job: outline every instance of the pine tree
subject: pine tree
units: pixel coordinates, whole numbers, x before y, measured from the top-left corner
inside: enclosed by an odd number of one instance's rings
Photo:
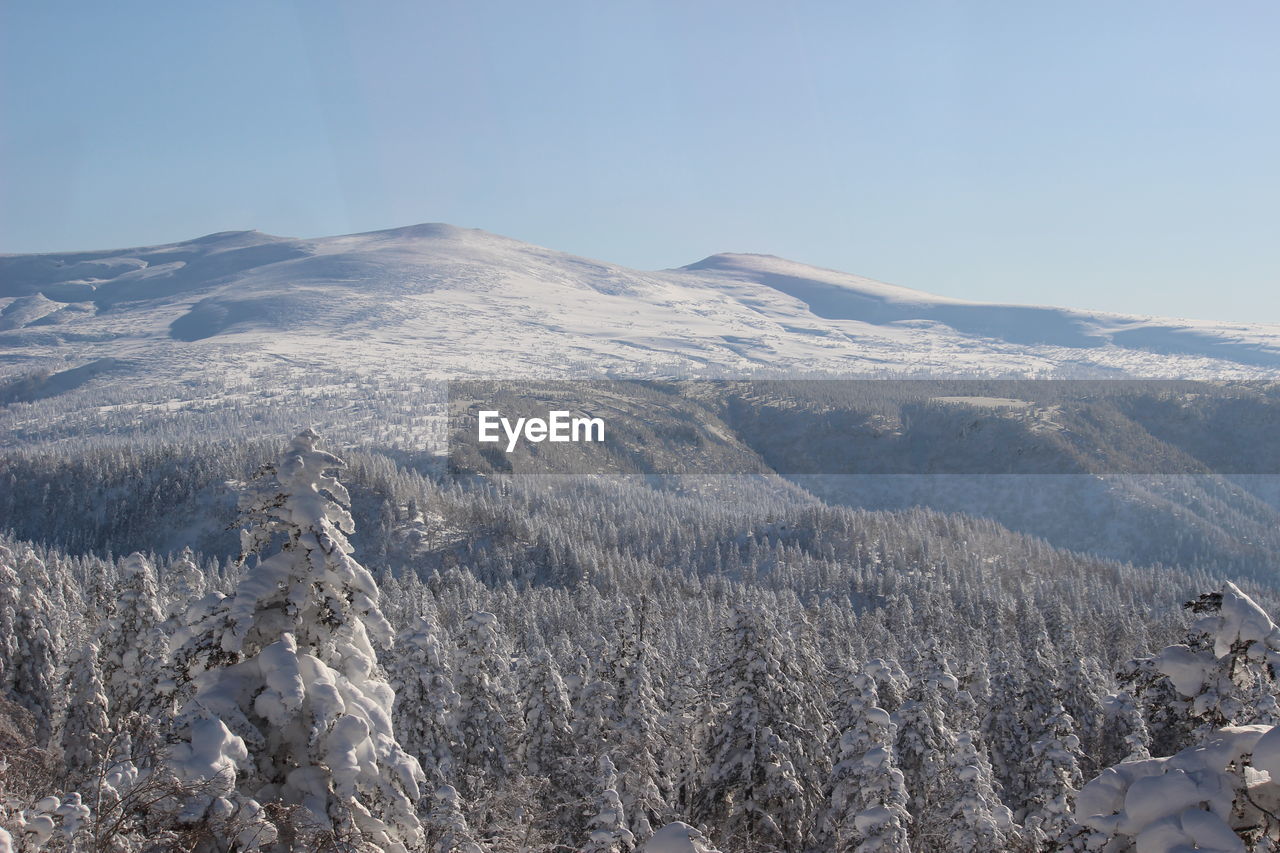
[[[897,661],[873,658],[867,661],[862,671],[875,682],[878,705],[892,714],[898,710],[904,700],[905,694],[909,686],[909,680]]]
[[[1061,699],[1064,709],[1075,723],[1075,732],[1080,740],[1080,750],[1083,756],[1080,769],[1085,775],[1091,775],[1099,769],[1097,758],[1104,735],[1104,724],[1105,712],[1103,705],[1107,684],[1099,664],[1092,656],[1084,654],[1079,644],[1073,637],[1066,645],[1061,680]]]
[[[0,695],[10,699],[14,698],[17,670],[20,664],[21,640],[18,632],[19,615],[24,605],[21,595],[22,583],[16,571],[16,562],[12,553],[7,547],[0,545]]]
[[[588,839],[581,849],[581,853],[628,853],[635,849],[635,839],[627,825],[624,808],[617,790],[617,775],[615,766],[606,755],[599,758],[599,774],[596,786],[600,792],[591,817],[588,821]]]
[[[1043,838],[1046,844],[1056,843],[1065,837],[1074,824],[1075,797],[1082,784],[1080,765],[1082,756],[1079,739],[1074,732],[1074,722],[1059,703],[1050,709],[1044,724],[1042,736],[1032,744],[1028,775],[1031,785],[1026,803],[1025,826],[1034,837]]]
[[[807,743],[816,745],[825,739],[825,723],[819,710],[802,691],[806,679],[794,672],[775,628],[765,615],[744,606],[736,610],[726,653],[716,679],[724,690],[727,707],[710,739],[707,767],[696,811],[739,849],[800,848],[816,808],[819,790],[813,775],[813,764],[802,748]]]
[[[1074,721],[1062,715],[1063,692],[1059,683],[1061,669],[1055,649],[1044,630],[1040,630],[1024,654],[1025,679],[1021,684],[1016,705],[1019,721],[1018,729],[1024,741],[1020,747],[1019,769],[1013,774],[1012,787],[1005,792],[1011,802],[1017,804],[1019,816],[1023,817],[1040,804],[1056,796],[1056,786],[1049,781],[1051,775],[1026,758],[1035,751],[1037,743],[1051,744],[1071,734],[1075,739],[1074,753],[1079,753],[1079,743]],[[1079,774],[1078,765],[1074,772]]]
[[[501,779],[511,770],[512,746],[515,739],[512,722],[507,715],[513,708],[513,698],[508,682],[508,663],[510,659],[497,618],[492,612],[473,612],[463,623],[458,638],[459,654],[455,682],[460,699],[459,713],[461,742],[458,758],[464,778],[472,792],[484,788],[483,779]]]
[[[521,679],[523,734],[519,749],[520,759],[530,784],[541,790],[538,795],[540,816],[535,819],[536,824],[556,838],[578,838],[583,830],[581,801],[586,792],[578,773],[568,692],[551,652],[542,646],[534,652],[532,661],[524,665]]]
[[[717,722],[717,703],[703,666],[694,658],[686,656],[676,670],[676,679],[671,689],[671,702],[662,717],[664,730],[671,745],[664,761],[664,772],[672,781],[671,805],[674,811],[687,814],[693,811],[696,792],[700,789],[710,736]]]
[[[60,617],[55,613],[47,592],[50,587],[50,579],[42,561],[28,548],[17,561],[9,548],[0,545],[0,658],[0,694],[29,711],[35,719],[37,745],[47,745],[52,732],[54,720],[59,711],[57,683],[59,628]]]
[[[655,824],[660,825],[670,810],[664,792],[668,787],[654,751],[663,752],[659,729],[656,722],[659,718],[661,705],[649,671],[647,645],[641,640],[620,672],[618,716],[611,739],[619,765],[619,790],[632,832],[637,840],[643,841],[651,835]]]
[[[159,602],[158,590],[150,564],[142,554],[136,552],[123,560],[119,574],[120,579],[112,613],[99,631],[102,657],[102,675],[112,713],[117,716],[132,712],[148,716],[163,716],[170,712],[171,677],[165,669],[169,639],[163,628],[164,617]]]
[[[913,844],[929,849],[930,844],[944,850],[948,834],[946,826],[953,792],[948,789],[949,756],[954,746],[954,734],[945,721],[946,700],[954,693],[958,683],[947,669],[944,658],[929,656],[919,662],[913,682],[901,707],[892,717],[898,731],[897,750],[898,759],[910,797],[908,808],[914,819],[911,832]]]
[[[889,713],[879,706],[875,681],[864,672],[851,676],[840,701],[841,734],[837,745],[838,755],[832,775],[826,824],[829,848],[837,853],[908,853],[907,829],[912,819],[906,808],[908,799],[903,774],[897,767],[893,751],[897,731]]]
[[[572,700],[574,738],[588,756],[594,756],[608,748],[612,727],[618,716],[618,688],[612,651],[607,650],[603,639],[598,635],[591,638],[596,654],[585,657],[580,678],[580,688]],[[595,758],[588,758],[590,764]]]
[[[486,827],[508,815],[520,813],[522,822],[531,821],[529,782],[516,764],[515,748],[519,741],[518,717],[519,707],[510,684],[510,652],[496,616],[488,611],[475,611],[463,622],[457,638],[458,652],[455,682],[460,701],[458,718],[461,739],[455,754],[457,769],[457,785],[471,825]]]
[[[1025,795],[1021,787],[1023,763],[1030,747],[1031,736],[1020,712],[1020,704],[1025,679],[1020,669],[1007,656],[999,655],[991,668],[991,693],[982,728],[983,739],[987,747],[997,784],[1006,801],[1016,805],[1019,797]]]
[[[234,779],[233,801],[250,813],[262,802],[276,800],[305,809],[304,829],[377,846],[391,852],[419,846],[424,839],[414,806],[424,774],[396,742],[391,725],[393,691],[381,678],[370,634],[385,646],[392,642],[391,629],[378,608],[378,590],[371,575],[353,559],[346,535],[353,531],[346,489],[327,472],[343,465],[339,459],[316,448],[317,434],[307,429],[295,438],[278,463],[263,470],[260,489],[243,503],[247,528],[242,536],[245,553],[260,557],[241,579],[233,595],[217,603],[192,631],[178,658],[192,689],[178,719],[188,742],[173,749],[169,762],[180,778]],[[190,805],[189,809],[226,808],[226,796]],[[280,549],[266,557],[260,555],[278,541]]]
[[[165,610],[166,616],[179,624],[184,623],[190,610],[195,602],[204,595],[208,587],[208,580],[196,564],[194,555],[190,548],[184,548],[179,557],[168,568],[166,575],[166,597]]]
[[[454,687],[452,673],[445,649],[430,621],[419,617],[397,636],[394,655],[387,666],[395,692],[394,717],[395,731],[403,748],[417,759],[430,780],[438,787],[450,784],[454,780],[456,767],[454,752],[462,740],[458,717],[461,699]]]
[[[476,841],[462,811],[457,791],[451,786],[442,785],[434,793],[432,807],[426,819],[426,833],[427,849],[434,853],[486,853],[485,848]]]
[[[1075,831],[1076,850],[1223,850],[1273,853],[1280,828],[1273,811],[1280,789],[1280,727],[1270,723],[1232,724],[1240,720],[1272,712],[1273,696],[1269,691],[1260,706],[1248,701],[1280,673],[1280,629],[1253,599],[1228,581],[1220,592],[1206,594],[1186,606],[1201,616],[1190,633],[1188,643],[1170,646],[1130,670],[1142,686],[1163,685],[1176,699],[1164,709],[1169,716],[1180,713],[1197,723],[1193,744],[1168,757],[1126,761],[1105,770],[1078,793],[1076,817],[1083,826]]]
[[[946,829],[942,835],[946,838],[946,849],[955,853],[985,853],[989,851],[1012,849],[1018,837],[1011,811],[1002,803],[997,795],[991,766],[978,747],[974,734],[966,731],[957,734],[948,757],[948,790],[944,797],[948,804]]]
[[[1150,757],[1151,738],[1141,712],[1134,697],[1125,689],[1108,696],[1103,703],[1106,717],[1099,743],[1098,760],[1101,765],[1106,766],[1134,760],[1142,760]]]
[[[526,772],[533,776],[563,779],[564,766],[572,751],[571,711],[566,687],[550,651],[541,647],[535,653],[532,661],[527,667],[522,690],[524,733],[520,751]]]
[[[1228,581],[1221,592],[1203,595],[1185,606],[1200,617],[1191,629],[1186,643],[1165,648],[1150,661],[1189,704],[1190,717],[1200,722],[1198,735],[1228,725],[1260,724],[1275,725],[1280,722],[1274,694],[1280,681],[1280,633],[1265,612],[1235,585]]]
[[[90,781],[94,781],[107,757],[112,735],[108,700],[99,670],[99,650],[96,644],[90,643],[80,649],[71,662],[66,681],[66,690],[69,700],[60,733],[61,748],[69,787],[78,788]]]

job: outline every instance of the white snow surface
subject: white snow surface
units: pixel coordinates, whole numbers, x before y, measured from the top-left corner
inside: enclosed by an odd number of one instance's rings
[[[641,853],[715,853],[706,841],[705,836],[697,829],[683,822],[677,821],[666,825],[656,831],[641,848]]]
[[[1107,769],[1082,789],[1076,802],[1077,818],[1087,826],[1109,833],[1132,837],[1145,853],[1180,853],[1194,849],[1237,853],[1246,849],[1231,828],[1235,798],[1234,777],[1227,767],[1250,754],[1263,737],[1274,729],[1268,726],[1254,725],[1219,729],[1204,745],[1187,749],[1171,757],[1128,762]]]
[[[719,254],[678,269],[639,271],[558,252],[477,230],[430,224],[362,234],[312,239],[283,238],[251,231],[215,234],[183,243],[109,251],[0,257],[0,349],[4,370],[35,365],[64,369],[104,358],[126,359],[152,377],[221,371],[234,375],[265,361],[374,377],[391,371],[414,376],[757,375],[1011,375],[1274,376],[1280,369],[1280,325],[1186,321],[1052,308],[965,302],[765,255]]]

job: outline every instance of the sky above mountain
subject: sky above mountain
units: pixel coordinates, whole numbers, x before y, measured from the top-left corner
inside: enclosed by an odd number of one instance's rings
[[[1280,193],[1280,114],[1269,108],[1280,79],[1280,9],[1268,3],[768,3],[350,4],[234,1],[216,4],[2,4],[0,15],[0,252],[26,252],[153,244],[231,228],[306,235],[351,233],[423,221],[450,221],[642,269],[668,269],[720,251],[772,253],[958,298],[1229,320],[1280,321],[1280,249],[1274,200]]]

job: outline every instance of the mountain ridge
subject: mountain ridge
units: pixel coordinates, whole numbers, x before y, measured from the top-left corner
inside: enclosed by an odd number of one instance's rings
[[[475,229],[427,223],[361,234],[299,240],[253,231],[221,232],[185,242],[112,251],[0,257],[0,448],[31,459],[109,448],[166,447],[175,443],[271,440],[309,423],[341,446],[379,447],[435,465],[448,442],[445,380],[596,378],[1156,378],[1280,379],[1280,326],[1192,322],[1035,306],[999,305],[943,297],[764,254],[720,253],[676,269],[644,271],[560,252]],[[740,416],[721,431],[737,440],[734,452],[826,501],[889,510],[917,504],[984,515],[1064,545],[1129,558],[1188,561],[1209,552],[1248,561],[1199,506],[1224,506],[1251,540],[1272,542],[1276,503],[1269,486],[1245,483],[1109,485],[1096,475],[1113,470],[1097,459],[1072,474],[1058,493],[1033,476],[957,489],[949,478],[910,478],[910,489],[898,488],[894,472],[854,489],[811,472],[833,470],[852,441],[867,458],[889,459],[896,443],[858,444],[864,412],[793,422],[793,400],[757,406],[763,421]],[[985,466],[1013,445],[1053,459],[1071,452],[1012,411],[909,411],[913,429],[900,451],[964,455],[966,434],[1014,436],[986,447]],[[1160,533],[1139,548],[1109,534],[1106,522],[1124,516]],[[1186,437],[1148,435],[1137,425],[1128,431],[1147,455],[1164,453]],[[641,429],[631,444],[641,450],[662,445],[645,431],[656,417],[641,411],[627,417]],[[1063,508],[1079,505],[1098,511],[1083,524],[1063,524]],[[656,435],[681,436],[687,420],[672,416]],[[1178,549],[1165,553],[1159,537],[1181,529]],[[1160,418],[1182,425],[1188,410],[1159,410]],[[1095,443],[1085,421],[1071,421],[1069,428]],[[1223,431],[1212,425],[1193,431],[1196,442]],[[724,438],[711,429],[706,448]]]
[[[1181,378],[1280,378],[1280,325],[1189,321],[1039,306],[992,304],[940,296],[764,254],[718,253],[673,270],[636,270],[446,223],[423,223],[399,228],[319,238],[282,237],[258,231],[224,231],[181,242],[114,250],[0,256],[0,382],[39,371],[57,373],[106,359],[132,366],[134,382],[199,382],[272,370],[284,364],[326,375],[331,383],[395,383],[456,376],[780,376],[1123,376]],[[130,371],[114,370],[87,383],[119,382]]]

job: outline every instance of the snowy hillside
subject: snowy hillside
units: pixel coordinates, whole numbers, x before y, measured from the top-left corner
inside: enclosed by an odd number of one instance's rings
[[[769,256],[721,254],[678,269],[650,272],[579,258],[480,231],[441,225],[422,225],[386,231],[317,239],[290,239],[253,232],[229,232],[164,246],[109,251],[0,257],[0,343],[8,370],[38,365],[61,370],[105,357],[133,360],[143,376],[175,376],[217,365],[233,371],[260,361],[303,359],[314,368],[375,373],[395,367],[407,373],[492,375],[539,374],[857,374],[896,372],[1038,374],[1127,373],[1166,376],[1255,374],[1280,368],[1280,327],[1255,324],[1198,323],[1036,307],[978,304],[931,295]]]
[[[330,432],[356,429],[384,444],[422,446],[440,438],[433,417],[439,379],[460,377],[707,376],[1051,376],[1274,377],[1280,369],[1280,325],[1185,322],[1045,308],[965,303],[762,255],[716,255],[677,270],[638,271],[545,249],[485,232],[435,224],[339,237],[294,240],[250,231],[214,234],[184,243],[124,250],[0,257],[0,442],[14,446],[91,437],[122,441],[147,437],[221,433],[228,417],[236,435],[273,438],[310,421]]]
[[[65,481],[64,461],[86,449],[190,446],[190,442],[276,442],[302,424],[314,424],[340,446],[398,450],[427,467],[445,448],[443,378],[545,376],[920,376],[958,375],[1275,377],[1280,374],[1280,327],[1192,323],[948,299],[768,256],[718,254],[684,268],[644,273],[556,252],[475,230],[424,225],[382,232],[305,241],[237,231],[166,246],[105,252],[0,257],[0,446],[22,455],[52,450],[61,463],[8,460],[28,483]],[[904,412],[905,398],[878,412],[849,400],[820,415],[757,386],[742,399],[720,387],[699,403],[686,396],[668,413],[632,400],[623,429],[631,473],[677,473],[691,459],[706,473],[770,471],[827,501],[878,510],[923,505],[987,517],[1062,546],[1115,558],[1256,571],[1258,553],[1280,553],[1280,505],[1269,477],[1227,481],[1206,471],[1243,473],[1238,450],[1275,470],[1269,436],[1276,396],[1200,397],[1172,414],[1160,405],[1129,400],[1123,412],[1104,408],[1113,449],[1076,460],[1074,444],[1096,440],[1092,415],[1058,414],[1047,433],[1015,411],[948,416],[944,409]],[[228,489],[214,477],[183,500],[164,499],[161,509],[166,538],[99,542],[95,531],[62,529],[56,541],[170,548],[189,542],[223,553]],[[975,478],[901,478],[908,468],[852,470],[890,475],[878,481],[803,477],[840,472],[853,459],[900,460],[915,447],[949,462],[935,474],[982,473]],[[1075,473],[1078,478],[992,480],[1007,446],[1035,448],[1045,468],[1010,473]],[[38,539],[45,535],[44,515],[15,492],[0,521]],[[1255,426],[1230,438],[1231,460],[1213,449],[1226,424]],[[974,418],[1003,440],[977,447],[967,438]],[[1098,478],[1116,472],[1182,474],[1175,480]],[[706,434],[694,455],[681,443],[690,423]],[[1171,453],[1182,462],[1151,468]],[[999,392],[1024,398],[1030,387]],[[1169,423],[1188,434],[1165,435]]]

